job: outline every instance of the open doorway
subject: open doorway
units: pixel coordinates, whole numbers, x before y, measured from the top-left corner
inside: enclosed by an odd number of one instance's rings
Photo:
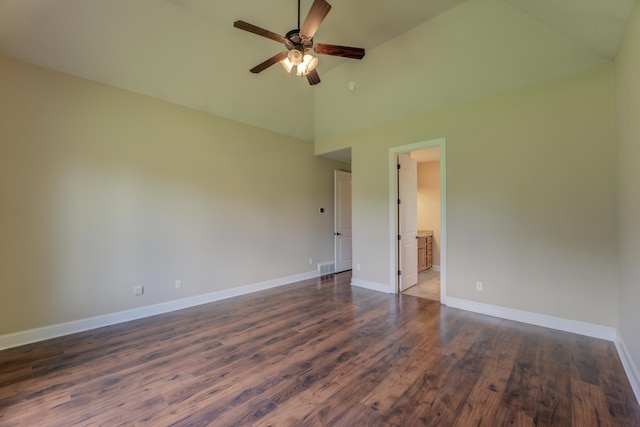
[[[440,188],[440,147],[430,147],[409,153],[411,157],[416,163],[416,201],[415,205],[417,221],[417,283],[402,292],[406,294],[433,300],[440,301]]]
[[[395,285],[394,292],[403,291],[408,294],[438,300],[446,304],[446,191],[445,139],[439,139],[390,149],[390,178],[391,194],[390,205],[392,222],[391,229],[393,240],[392,261],[393,282]],[[399,241],[397,236],[407,239],[403,234],[402,213],[398,206],[399,192],[402,185],[402,175],[397,172],[397,161],[400,153],[408,153],[417,164],[417,175],[415,185],[415,200],[405,202],[406,206],[416,206],[416,232],[414,238],[418,243],[415,251],[407,251]],[[402,269],[408,265],[417,265],[417,285],[409,286],[402,281],[404,275]],[[407,262],[406,257],[415,257],[417,263]]]

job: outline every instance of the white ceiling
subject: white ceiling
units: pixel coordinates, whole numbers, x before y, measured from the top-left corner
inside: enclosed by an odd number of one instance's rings
[[[233,21],[240,19],[280,34],[296,27],[297,3],[293,0],[249,0],[237,1],[193,0],[0,0],[0,55],[48,68],[307,140],[314,140],[314,91],[323,91],[323,84],[311,88],[304,79],[288,76],[277,65],[258,75],[250,74],[248,69],[284,49],[279,43],[233,28]],[[317,42],[363,47],[369,51],[465,3],[482,3],[483,0],[400,0],[392,2],[380,0],[332,0],[333,8],[315,36]],[[635,0],[500,0],[539,20],[541,24],[582,45],[608,60],[615,57],[627,20]],[[318,68],[321,78],[331,70],[353,60],[321,56]],[[313,0],[301,0],[303,20]],[[366,71],[367,57],[356,65]]]

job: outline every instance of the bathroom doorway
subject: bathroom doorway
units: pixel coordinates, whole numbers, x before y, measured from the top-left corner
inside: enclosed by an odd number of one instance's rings
[[[392,215],[393,249],[393,265],[395,292],[400,292],[402,273],[402,267],[409,264],[402,258],[409,256],[416,257],[418,266],[418,280],[416,285],[406,288],[403,293],[430,299],[435,299],[445,303],[446,297],[446,187],[445,139],[439,139],[390,149],[390,166],[392,170],[390,182],[393,196],[390,205],[394,210]],[[416,200],[406,204],[417,206],[417,232],[414,237],[418,243],[416,253],[409,253],[403,250],[397,237],[400,233],[400,219],[398,213],[398,190],[401,178],[397,171],[397,158],[400,153],[410,153],[412,159],[416,160],[418,167],[416,183]]]

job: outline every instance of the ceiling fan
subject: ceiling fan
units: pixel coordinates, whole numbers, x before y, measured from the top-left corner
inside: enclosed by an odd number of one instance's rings
[[[312,5],[301,27],[300,24],[300,0],[298,0],[298,27],[288,32],[283,36],[261,28],[240,20],[233,23],[234,27],[283,43],[287,50],[273,56],[249,70],[253,73],[259,73],[278,62],[282,65],[288,73],[294,72],[299,76],[306,76],[310,85],[320,84],[320,79],[316,69],[319,60],[312,55],[310,51],[321,54],[356,59],[363,59],[366,50],[360,48],[327,44],[314,44],[313,37],[322,22],[330,10],[332,6],[324,0],[314,0]]]

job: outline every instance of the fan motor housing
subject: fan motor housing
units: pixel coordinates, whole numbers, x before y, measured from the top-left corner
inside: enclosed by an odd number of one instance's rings
[[[313,38],[307,37],[300,33],[300,29],[293,29],[286,33],[284,43],[285,47],[289,50],[296,49],[305,52],[309,50],[313,47]]]

